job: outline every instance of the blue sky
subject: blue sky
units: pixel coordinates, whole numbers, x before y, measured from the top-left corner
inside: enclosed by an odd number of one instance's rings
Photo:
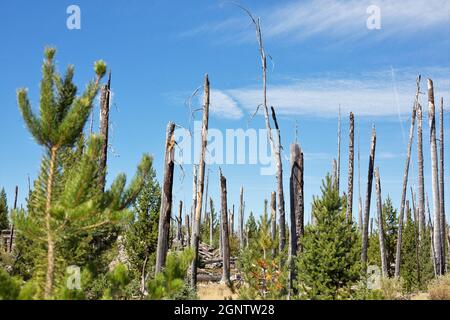
[[[24,125],[17,107],[15,93],[18,88],[27,86],[33,105],[37,108],[42,53],[45,45],[57,46],[57,65],[62,72],[69,63],[76,66],[75,80],[81,90],[92,75],[92,63],[98,59],[104,59],[112,69],[113,104],[111,114],[112,136],[109,160],[109,177],[123,171],[132,176],[143,152],[154,155],[155,166],[161,179],[165,132],[168,120],[184,127],[189,127],[189,112],[184,100],[203,82],[204,73],[209,73],[212,91],[210,127],[224,131],[228,128],[264,128],[262,113],[249,124],[248,119],[261,101],[261,71],[254,29],[246,15],[232,3],[223,1],[38,1],[18,1],[0,2],[0,37],[2,45],[0,52],[0,107],[2,118],[0,129],[0,185],[5,187],[11,202],[15,184],[20,188],[19,204],[23,205],[28,173],[33,180],[38,170],[42,149],[34,143]],[[342,111],[342,167],[341,189],[346,189],[347,176],[348,112],[354,111],[359,125],[361,144],[361,191],[364,199],[371,128],[374,123],[377,130],[377,146],[376,165],[380,167],[383,197],[390,193],[395,205],[399,206],[410,113],[414,97],[416,76],[422,73],[422,92],[426,92],[426,77],[434,80],[437,98],[443,96],[447,112],[450,95],[450,5],[446,0],[370,1],[239,1],[261,19],[266,49],[272,58],[268,78],[268,101],[278,112],[284,149],[285,202],[288,207],[288,146],[294,139],[294,127],[298,124],[298,138],[305,154],[305,180],[306,214],[309,218],[311,196],[320,192],[321,179],[331,168],[332,159],[336,157],[336,137],[338,106]],[[238,204],[239,188],[244,185],[247,211],[261,212],[264,200],[275,187],[275,176],[260,176],[258,165],[223,165],[222,169],[228,180],[229,204]],[[192,191],[192,167],[184,165],[184,176],[178,167],[174,185],[175,205],[180,199],[190,203]],[[81,10],[81,30],[70,30],[66,28],[67,6],[77,4]],[[370,30],[365,26],[369,15],[365,10],[375,3],[381,10],[381,30]],[[211,166],[210,192],[218,208],[218,166]],[[426,191],[431,195],[429,146],[425,150]],[[416,145],[413,145],[412,188],[416,187]],[[428,141],[428,128],[424,114],[424,142]],[[447,214],[449,210],[449,186],[446,190]],[[421,103],[426,111],[426,95],[421,95]],[[96,106],[94,125],[98,126],[98,111]],[[450,141],[450,131],[445,129],[445,138]],[[446,182],[450,171],[447,160]],[[450,159],[448,147],[444,157]],[[374,197],[371,212],[375,212]]]

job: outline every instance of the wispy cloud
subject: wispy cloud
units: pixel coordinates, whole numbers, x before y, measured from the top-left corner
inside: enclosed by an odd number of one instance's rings
[[[306,1],[290,1],[267,8],[255,13],[261,16],[263,23],[263,30],[265,38],[287,38],[291,41],[300,40],[315,36],[322,35],[329,39],[333,38],[342,41],[348,41],[363,38],[371,32],[367,27],[366,22],[370,15],[367,11],[368,6],[375,5],[380,8],[381,20],[381,30],[377,30],[376,38],[381,39],[395,35],[399,37],[409,35],[414,36],[415,32],[435,27],[447,26],[450,20],[449,14],[450,4],[447,0],[406,0],[402,1],[388,0],[308,0]],[[236,15],[218,22],[210,22],[183,33],[182,36],[191,36],[201,34],[220,34],[223,40],[237,42],[254,41],[254,31],[249,26],[249,19],[243,15]]]
[[[391,69],[384,72],[368,73],[361,75],[349,75],[341,77],[332,78],[325,76],[300,80],[294,79],[284,84],[269,86],[268,91],[268,98],[269,104],[274,106],[280,115],[307,115],[319,117],[336,117],[339,105],[343,113],[353,112],[359,116],[395,116],[408,114],[411,110],[415,92],[415,79],[417,75],[410,70],[404,70],[396,71],[396,78],[392,78]],[[249,88],[238,88],[222,91],[228,96],[241,108],[251,114],[262,101],[261,88],[251,87]],[[448,76],[450,69],[429,69],[423,74],[422,87],[422,92],[425,92],[426,84],[425,78],[428,76],[433,77],[437,96],[443,96],[446,102],[450,97],[448,89],[450,82]],[[422,96],[421,101],[422,105],[426,105],[426,97]]]
[[[210,109],[212,114],[217,117],[228,119],[240,119],[244,114],[242,110],[238,106],[237,102],[229,95],[220,90],[216,90],[212,89],[210,95]]]

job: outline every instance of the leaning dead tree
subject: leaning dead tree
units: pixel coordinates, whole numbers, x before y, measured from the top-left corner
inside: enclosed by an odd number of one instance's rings
[[[280,133],[274,109],[272,106],[272,117],[275,123],[275,127],[277,131],[277,142],[274,138],[270,122],[268,101],[267,100],[267,59],[261,29],[260,18],[252,15],[250,11],[239,5],[237,6],[246,12],[254,24],[256,32],[256,37],[258,44],[259,52],[261,60],[262,72],[262,84],[263,102],[262,104],[268,138],[270,142],[271,148],[275,158],[277,171],[276,175],[277,179],[278,204],[280,231],[279,247],[282,251],[286,245],[285,207],[283,185],[281,150],[282,150],[281,143]],[[257,110],[258,112],[259,106]]]
[[[280,228],[279,226],[280,236],[280,244],[279,242],[280,253],[284,249],[286,242],[286,234],[285,211],[284,195],[283,186],[283,178],[282,169],[281,152],[282,148],[281,144],[281,140],[280,131],[277,120],[275,111],[273,107],[271,107],[272,115],[277,135],[277,143],[276,141],[277,147],[275,153],[276,160],[277,166],[277,187],[279,207],[279,220]]]
[[[400,207],[398,226],[397,244],[396,249],[395,272],[395,277],[400,277],[401,255],[402,239],[403,225],[405,205],[406,196],[409,170],[411,154],[411,150],[413,141],[414,131],[416,115],[416,107],[418,103],[418,99],[419,93],[417,89],[415,98],[411,115],[411,120],[407,150],[407,153],[403,178],[402,191]]]
[[[194,251],[194,258],[191,267],[191,286],[195,288],[197,281],[197,270],[199,255],[199,242],[201,218],[203,199],[205,172],[205,160],[207,144],[208,131],[210,96],[210,86],[207,73],[205,76],[204,91],[204,103],[203,110],[202,129],[201,138],[202,138],[199,163],[199,171],[196,201],[195,214],[193,224],[193,232],[191,241],[191,245]]]
[[[106,85],[102,86],[100,100],[100,136],[102,140],[101,152],[99,165],[100,179],[99,183],[102,191],[104,191],[106,181],[107,153],[108,149],[109,123],[110,97],[111,73],[110,71],[109,73],[108,81]]]
[[[437,275],[443,275],[441,230],[440,207],[438,168],[438,162],[436,138],[435,108],[433,82],[429,78],[427,82],[428,92],[428,117],[430,132],[430,142],[431,164],[432,186],[434,217],[434,235],[433,237],[435,252],[436,267]]]
[[[373,127],[372,132],[371,145],[370,150],[368,172],[367,185],[365,206],[363,226],[362,243],[362,248],[361,259],[364,267],[366,267],[367,261],[368,239],[369,225],[370,207],[372,188],[373,175],[374,167],[375,156],[376,140],[376,134],[375,127]]]
[[[220,169],[220,179],[221,201],[221,234],[222,250],[223,270],[221,282],[227,284],[228,286],[231,284],[230,279],[230,250],[228,228],[227,205],[227,193],[226,178],[222,174]]]
[[[385,240],[384,233],[384,222],[382,208],[381,184],[380,179],[379,168],[377,167],[375,170],[375,179],[377,198],[377,210],[378,226],[379,240],[381,260],[382,272],[382,277],[388,277],[388,270],[386,250]]]
[[[445,256],[446,228],[445,210],[444,191],[444,116],[443,103],[443,99],[441,96],[440,103],[440,123],[439,146],[440,144],[439,153],[439,181],[440,203],[440,222],[441,230],[440,228],[441,238],[441,248],[442,254],[441,259],[442,269],[444,270],[446,262]]]
[[[353,198],[353,187],[354,165],[354,116],[352,112],[350,112],[349,121],[350,119],[349,128],[349,151],[348,174],[348,183],[347,204],[347,208],[346,217],[347,221],[352,221]]]
[[[244,247],[244,189],[245,188],[241,187],[240,192],[240,197],[239,216],[239,226],[238,230],[239,234],[239,241],[240,249],[243,249]]]
[[[230,212],[230,219],[229,230],[230,228],[229,232],[229,235],[232,236],[234,235],[234,205],[233,203],[232,210]]]
[[[289,295],[292,295],[293,286],[296,275],[295,264],[295,259],[297,255],[297,221],[296,216],[300,215],[300,181],[301,159],[301,152],[300,147],[296,142],[295,144],[291,144],[290,157],[291,170],[290,175],[290,226],[289,249]]]
[[[174,169],[174,156],[175,138],[174,136],[175,124],[170,121],[167,127],[163,177],[163,185],[161,195],[161,202],[158,232],[158,238],[156,258],[155,271],[156,274],[162,271],[162,268],[165,266],[167,254],[169,246],[169,239],[170,223],[172,204],[172,193]]]

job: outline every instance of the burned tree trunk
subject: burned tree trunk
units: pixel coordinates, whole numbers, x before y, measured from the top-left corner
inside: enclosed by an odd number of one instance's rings
[[[372,188],[373,175],[374,167],[375,156],[376,140],[376,134],[375,127],[373,127],[370,151],[368,172],[367,185],[365,206],[364,219],[363,223],[362,246],[362,252],[361,257],[364,268],[366,268],[367,262],[368,238],[369,227],[370,207]]]
[[[436,138],[435,109],[433,83],[431,79],[428,79],[427,86],[428,84],[428,117],[430,132],[430,141],[431,163],[432,186],[434,217],[434,246],[436,254],[435,258],[437,275],[442,275],[443,273],[442,256],[441,225],[440,215],[441,211],[440,206],[439,188],[438,167],[438,162]]]
[[[188,246],[190,245],[191,237],[191,231],[190,220],[190,216],[189,214],[185,214],[185,219],[186,237],[186,245]]]
[[[273,122],[274,120],[275,127],[277,134],[277,148],[275,148],[275,157],[277,165],[277,187],[278,197],[279,219],[279,238],[280,236],[279,243],[279,248],[280,252],[285,248],[286,240],[286,234],[285,211],[285,207],[283,185],[282,163],[281,156],[281,149],[282,151],[280,131],[277,120],[274,108],[271,107]]]
[[[347,221],[352,221],[353,198],[353,187],[354,165],[354,116],[352,112],[350,112],[349,136],[349,151],[348,174],[348,183],[347,204],[347,208],[346,217]]]
[[[425,228],[426,224],[425,213],[425,204],[424,173],[423,150],[423,141],[422,132],[423,116],[422,107],[417,100],[416,110],[417,118],[417,151],[418,173],[418,209],[419,223],[418,221],[419,229],[419,242],[425,235]],[[420,75],[417,79],[417,93],[420,89]]]
[[[336,179],[336,185],[338,193],[339,195],[340,185],[340,167],[341,143],[341,111],[340,106],[339,104],[338,121],[338,126],[337,139],[338,137],[337,146],[337,161],[336,172],[337,170]]]
[[[240,249],[242,250],[244,247],[244,189],[245,188],[241,187],[240,192],[240,197],[239,216],[239,241]]]
[[[208,215],[207,206],[208,208],[208,200],[209,182],[209,174],[210,170],[208,169],[206,181],[205,199],[204,217],[205,221],[206,220],[209,218]]]
[[[173,175],[174,171],[174,152],[175,140],[174,135],[175,125],[173,122],[169,122],[167,128],[165,157],[164,158],[164,167],[163,186],[161,196],[161,205],[158,230],[158,238],[156,258],[155,273],[159,273],[165,265],[169,244],[169,235],[172,200]]]
[[[396,252],[395,269],[395,277],[399,277],[400,273],[401,259],[402,235],[402,231],[403,225],[405,203],[407,188],[409,169],[411,154],[411,150],[413,141],[415,121],[416,117],[416,108],[418,96],[416,95],[411,116],[411,122],[409,134],[409,139],[407,149],[407,154],[404,172],[401,199],[399,217],[398,233],[397,240]]]
[[[229,231],[230,236],[233,236],[234,234],[234,206],[233,204],[230,216],[230,233]]]
[[[271,209],[271,237],[272,241],[275,241],[276,239],[277,229],[276,220],[277,222],[276,211],[276,192],[272,192],[271,195],[271,201],[270,205]],[[273,248],[272,251],[272,257],[274,258],[276,254],[276,248]]]
[[[191,235],[193,235],[193,231],[195,218],[195,212],[197,204],[197,193],[198,185],[197,187],[198,177],[197,171],[198,167],[195,163],[193,166],[193,185],[192,192],[193,190],[192,197],[192,201],[190,214],[191,230]],[[191,236],[191,240],[193,239]]]
[[[14,225],[15,224],[11,223],[10,234],[9,245],[9,249],[8,247],[10,254],[12,251],[12,250],[14,239],[14,232],[15,230]],[[15,211],[17,208],[18,189],[18,186],[16,186],[15,189],[14,203],[13,210]]]
[[[210,213],[209,211],[210,217],[209,234],[209,241],[211,247],[213,245],[213,241],[214,225],[213,208],[213,202],[212,198],[209,199],[210,203]]]
[[[222,280],[220,281],[230,286],[230,252],[229,239],[228,228],[227,205],[227,192],[226,179],[220,170],[220,176],[221,198],[221,231],[222,251],[223,267]]]
[[[195,215],[193,223],[194,227],[191,241],[194,252],[194,258],[191,267],[191,286],[195,288],[197,281],[197,270],[199,255],[199,244],[200,228],[204,186],[205,170],[205,161],[207,142],[208,130],[210,95],[210,88],[208,75],[205,76],[204,93],[204,103],[202,125],[202,141],[199,166],[199,172],[197,192],[196,200]]]
[[[360,166],[360,136],[359,121],[358,123],[358,225],[361,235],[363,232],[363,226],[362,207],[361,187],[361,180],[360,171],[361,173]]]
[[[105,189],[106,177],[107,159],[109,128],[109,120],[110,98],[111,71],[110,73],[107,84],[103,86],[101,90],[100,111],[100,135],[102,139],[102,143],[100,159],[99,165],[100,179],[99,183],[102,191]]]
[[[378,166],[375,170],[375,178],[377,197],[377,204],[378,226],[379,240],[381,260],[382,272],[383,277],[388,277],[388,270],[386,250],[384,228],[384,223],[382,207],[381,185],[379,171]]]
[[[445,266],[446,262],[445,255],[445,243],[446,235],[445,228],[446,224],[445,213],[444,188],[444,116],[443,103],[443,99],[441,96],[440,105],[440,133],[439,138],[440,136],[439,142],[440,146],[439,165],[439,181],[440,203],[440,222],[441,244],[441,253],[442,251],[441,257],[442,273],[444,273]]]
[[[333,175],[332,173],[333,184],[336,188],[337,189],[337,160],[335,159],[333,159],[332,166],[332,171]]]
[[[180,200],[179,205],[179,210],[177,220],[177,237],[176,237],[180,244],[181,243],[183,242],[182,227],[182,215],[183,201]]]
[[[296,216],[298,216],[300,211],[300,203],[299,199],[300,187],[300,179],[301,157],[301,153],[300,148],[298,144],[291,144],[291,156],[290,160],[291,164],[290,183],[290,233],[289,260],[289,295],[291,295],[293,290],[293,285],[296,275],[294,262],[297,255],[297,221]]]
[[[303,238],[304,234],[304,156],[302,151],[300,148],[299,170],[298,175],[299,173],[299,181],[298,202],[299,200],[298,207],[299,212],[296,215],[296,226],[298,249],[301,253],[302,249],[302,245],[301,242]]]

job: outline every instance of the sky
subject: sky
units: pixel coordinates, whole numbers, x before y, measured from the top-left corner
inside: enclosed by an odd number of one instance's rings
[[[263,113],[252,116],[262,101],[260,60],[254,27],[246,13],[233,2],[204,0],[191,1],[95,0],[25,1],[0,1],[0,107],[2,123],[0,127],[0,186],[5,187],[11,207],[15,185],[19,186],[19,205],[25,205],[28,174],[33,181],[37,174],[43,149],[34,142],[24,125],[16,101],[16,90],[22,87],[28,88],[33,108],[38,109],[42,56],[45,45],[57,47],[56,64],[62,73],[69,64],[75,65],[75,79],[80,91],[93,76],[93,62],[99,59],[105,60],[112,71],[111,146],[109,150],[108,177],[109,182],[121,171],[132,177],[143,153],[152,154],[159,181],[162,176],[166,123],[173,121],[181,128],[192,128],[191,111],[201,107],[201,89],[205,73],[209,75],[211,86],[211,113],[209,127],[224,133],[228,129],[265,129]],[[314,1],[241,1],[237,2],[260,18],[266,53],[270,56],[268,67],[268,103],[276,109],[281,130],[286,208],[289,208],[289,144],[298,139],[305,156],[305,216],[309,221],[312,196],[320,194],[321,179],[332,169],[332,160],[337,157],[337,121],[339,107],[342,115],[341,190],[347,190],[348,150],[348,115],[351,110],[356,116],[355,145],[360,145],[361,195],[365,199],[369,149],[372,126],[376,127],[377,139],[375,166],[380,168],[383,200],[388,194],[399,208],[411,112],[416,88],[416,76],[422,74],[420,102],[427,111],[426,78],[433,78],[436,98],[444,97],[445,124],[449,122],[448,114],[450,94],[450,3],[446,0]],[[264,202],[276,188],[275,175],[260,175],[260,164],[221,164],[221,168],[228,181],[228,206],[239,205],[239,190],[243,185],[247,217],[251,210],[258,216],[262,213]],[[174,191],[174,209],[181,199],[189,209],[192,196],[192,164],[178,163],[175,170]],[[431,186],[428,117],[424,111],[425,174],[426,190],[431,199]],[[216,208],[220,207],[218,165],[210,165],[209,195],[214,199]],[[72,13],[66,11],[71,4],[80,8],[80,29],[69,29],[66,24]],[[414,141],[408,189],[417,187],[416,145]],[[357,209],[358,183],[358,163],[355,162],[355,202],[353,207]],[[447,217],[450,211],[449,186],[445,191]],[[373,186],[371,216],[375,215],[375,186]],[[96,101],[94,124],[98,128],[98,100]],[[448,160],[444,169],[447,186],[450,169]],[[450,141],[450,131],[446,124],[445,141]],[[201,120],[201,112],[195,112],[195,120]],[[200,92],[192,98],[192,94],[198,87]],[[444,158],[450,159],[448,147]]]

